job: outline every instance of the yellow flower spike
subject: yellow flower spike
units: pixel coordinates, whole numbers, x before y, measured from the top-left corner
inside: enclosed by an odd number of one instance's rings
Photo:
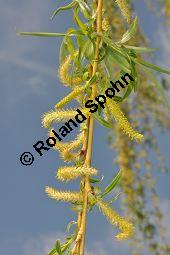
[[[48,112],[43,114],[42,120],[42,124],[45,128],[49,128],[53,122],[56,122],[65,121],[75,117],[75,116],[79,113],[75,110],[69,109],[71,110],[56,110],[58,111],[52,110]],[[85,109],[80,109],[85,116],[90,114],[88,109],[84,108]]]
[[[107,103],[108,108],[110,112],[113,116],[117,122],[120,128],[125,134],[129,135],[130,138],[135,140],[139,142],[141,142],[143,139],[144,138],[143,135],[137,132],[133,129],[125,116],[121,110],[118,104],[114,101],[108,98],[106,103]]]
[[[61,108],[72,100],[75,99],[76,99],[77,96],[79,96],[79,94],[85,90],[85,86],[83,87],[78,87],[74,88],[74,90],[61,100],[55,105],[56,110],[57,109]]]
[[[65,150],[60,153],[60,157],[66,162],[70,162],[75,161],[73,162],[77,161],[79,154],[80,153],[73,153],[67,150]]]
[[[80,202],[78,203],[82,202],[83,198],[82,199],[82,194],[79,192],[62,191],[54,189],[54,188],[47,186],[45,187],[45,191],[50,198],[60,201],[69,202],[73,203]]]
[[[74,150],[78,148],[83,142],[84,138],[84,132],[81,132],[81,133],[77,135],[76,139],[70,142],[64,142],[66,143],[60,142],[56,142],[55,146],[53,148],[57,150],[61,153],[62,152],[63,154],[67,152],[66,151]],[[52,128],[49,132],[49,137],[55,137],[53,132],[51,131],[53,130]]]
[[[127,239],[128,238],[134,234],[134,228],[133,224],[124,218],[122,217],[110,207],[107,203],[102,201],[98,201],[97,204],[100,210],[107,219],[111,224],[117,226],[122,232],[116,235],[116,238],[119,240]]]
[[[115,0],[120,9],[122,14],[126,19],[129,24],[131,20],[131,14],[128,3],[127,4],[127,0]]]
[[[95,169],[84,165],[80,167],[62,167],[58,169],[57,176],[59,180],[64,181],[69,181],[75,179],[84,175],[93,176],[93,175],[97,175],[98,171]]]
[[[54,147],[52,148],[54,149],[60,152],[60,153],[64,151],[65,149],[66,148],[67,148],[70,143],[69,142],[65,142],[65,143],[57,141]],[[49,133],[48,131],[49,137],[54,137],[55,139],[55,136],[53,132],[51,131],[54,129],[50,129]]]
[[[83,142],[85,138],[84,137],[84,132],[81,132],[81,133],[77,135],[76,139],[69,143],[66,150],[74,150],[78,148]]]
[[[64,61],[60,67],[58,72],[60,80],[63,84],[68,85],[75,85],[75,86],[80,84],[82,81],[83,80],[79,77],[76,77],[72,76],[74,77],[69,76],[69,69],[71,61],[74,60],[75,56],[79,53],[78,52],[77,50],[75,53],[66,57]]]

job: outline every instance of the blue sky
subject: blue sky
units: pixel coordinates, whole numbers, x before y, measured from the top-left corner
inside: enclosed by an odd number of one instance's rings
[[[58,55],[61,40],[52,38],[40,38],[20,37],[16,35],[15,28],[24,31],[46,31],[63,32],[72,22],[71,13],[58,15],[54,21],[50,21],[49,16],[56,6],[64,1],[22,0],[0,0],[0,31],[1,35],[0,44],[0,74],[1,80],[0,109],[1,119],[0,123],[1,135],[1,149],[0,157],[1,161],[0,194],[1,207],[0,212],[0,241],[1,253],[7,255],[45,255],[57,238],[63,238],[66,226],[69,221],[76,219],[76,215],[70,211],[68,204],[56,203],[48,198],[44,193],[44,187],[48,185],[63,189],[76,188],[78,183],[62,184],[56,181],[55,176],[57,168],[63,164],[54,150],[50,150],[42,157],[37,156],[33,165],[29,167],[22,166],[19,160],[20,154],[25,151],[33,151],[32,145],[39,139],[44,140],[47,136],[47,131],[41,127],[41,114],[53,108],[58,99],[62,98],[67,91],[60,84],[56,74],[56,70],[58,66]],[[101,255],[112,254],[129,255],[126,241],[118,244],[114,238],[114,233],[100,213],[96,210],[89,215],[88,222],[88,250]],[[136,5],[140,20],[140,24],[143,30],[148,37],[152,46],[161,48],[156,60],[156,62],[170,69],[169,46],[170,33],[147,10],[142,1],[137,1]],[[112,167],[113,153],[107,146],[107,131],[97,125],[95,132],[93,160],[93,165],[100,170],[105,177],[102,184],[106,184],[108,179],[117,171]],[[170,188],[169,183],[170,179],[167,175],[161,177],[158,183],[157,189],[162,199],[162,205],[165,215],[165,225],[170,223],[169,213],[170,209]],[[170,163],[169,157],[169,134],[159,136],[159,142],[168,164]],[[170,242],[170,228],[167,235]]]

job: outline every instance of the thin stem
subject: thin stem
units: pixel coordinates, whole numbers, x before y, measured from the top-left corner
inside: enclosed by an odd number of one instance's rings
[[[80,251],[80,255],[84,255],[85,242],[86,230],[87,215],[88,201],[88,195],[91,190],[90,182],[88,176],[86,176],[84,182],[85,183],[84,188],[84,196],[82,216],[81,225],[79,233],[81,236]],[[90,117],[89,127],[88,138],[87,152],[86,155],[85,164],[88,166],[92,165],[91,164],[92,150],[93,141],[94,125],[94,118],[92,114]],[[97,32],[98,34],[102,32],[102,12],[103,0],[98,0],[97,15]],[[100,36],[97,36],[96,40],[95,55],[94,63],[92,67],[92,75],[95,75],[96,72],[98,67],[99,51],[100,40],[101,40]],[[93,84],[92,89],[92,98],[95,98],[97,92],[97,88],[96,84]]]

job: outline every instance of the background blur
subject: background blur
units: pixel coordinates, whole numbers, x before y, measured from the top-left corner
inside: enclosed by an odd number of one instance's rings
[[[61,39],[56,38],[42,38],[20,37],[16,35],[16,29],[23,31],[39,31],[64,32],[72,23],[72,12],[60,13],[52,22],[49,18],[53,10],[62,3],[66,3],[69,1],[19,0],[0,0],[0,73],[1,85],[0,96],[0,131],[1,136],[0,157],[1,162],[0,177],[0,253],[6,255],[45,255],[52,247],[56,238],[64,238],[65,227],[70,220],[76,219],[76,215],[70,211],[69,206],[63,203],[56,203],[52,200],[48,199],[44,192],[44,187],[47,185],[62,188],[66,185],[55,181],[56,170],[62,163],[55,151],[50,150],[40,157],[31,146],[37,141],[47,139],[47,131],[41,127],[41,114],[52,109],[57,100],[63,97],[67,90],[60,85],[56,71],[58,67],[58,56]],[[114,233],[105,219],[98,211],[94,210],[89,216],[88,220],[87,247],[88,252],[93,252],[98,255],[114,254],[130,255],[126,241],[120,243],[115,241]],[[165,29],[161,17],[156,17],[148,11],[143,1],[138,0],[135,4],[141,28],[150,40],[151,46],[160,48],[155,60],[157,64],[170,69],[170,31]],[[107,146],[107,130],[96,124],[94,142],[93,165],[104,175],[103,186],[117,171],[113,166],[114,154]],[[167,228],[167,239],[170,244],[170,174],[157,174],[158,180],[156,190],[161,198],[161,205],[164,215],[164,223]],[[170,136],[158,133],[159,142],[168,166],[170,162],[169,149]],[[23,151],[31,151],[35,157],[35,163],[30,166],[22,166],[19,159]],[[72,187],[78,188],[76,183],[67,184],[67,188]]]

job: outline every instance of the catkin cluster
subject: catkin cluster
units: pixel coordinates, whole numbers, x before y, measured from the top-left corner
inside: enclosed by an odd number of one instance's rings
[[[61,158],[65,161],[75,163],[71,166],[60,167],[57,172],[56,177],[59,181],[66,182],[74,180],[78,178],[82,178],[86,176],[90,177],[97,175],[98,171],[94,168],[86,165],[81,160],[81,154],[83,147],[87,142],[87,132],[86,123],[82,123],[80,129],[80,133],[76,136],[75,140],[69,142],[65,142],[57,141],[53,148],[59,152]],[[78,96],[86,97],[85,93],[86,85],[82,86],[82,81],[80,77],[70,77],[69,72],[70,64],[73,59],[77,54],[77,52],[74,54],[68,56],[60,67],[59,70],[59,75],[61,82],[65,85],[71,85],[72,91],[65,97],[58,102],[55,106],[55,110],[52,110],[44,114],[42,118],[42,124],[44,127],[49,129],[49,136],[54,137],[53,129],[52,125],[57,122],[66,121],[70,119],[70,118],[74,118],[77,113],[75,109],[63,109],[63,107],[74,99]],[[97,199],[97,195],[89,194],[88,203],[92,205],[96,205],[103,214],[108,220],[111,224],[117,226],[121,231],[121,233],[117,235],[117,239],[125,239],[132,235],[133,231],[133,227],[131,223],[117,214],[108,204],[101,199]],[[82,190],[78,191],[63,191],[55,189],[51,187],[47,186],[45,189],[45,191],[49,197],[58,201],[62,201],[71,203],[76,204],[83,204]],[[118,105],[109,99],[108,98],[107,107],[109,108],[117,122],[124,132],[128,134],[129,136],[138,140],[142,139],[142,136],[133,130],[118,106]],[[81,105],[81,110],[84,115],[89,116],[89,110]]]

